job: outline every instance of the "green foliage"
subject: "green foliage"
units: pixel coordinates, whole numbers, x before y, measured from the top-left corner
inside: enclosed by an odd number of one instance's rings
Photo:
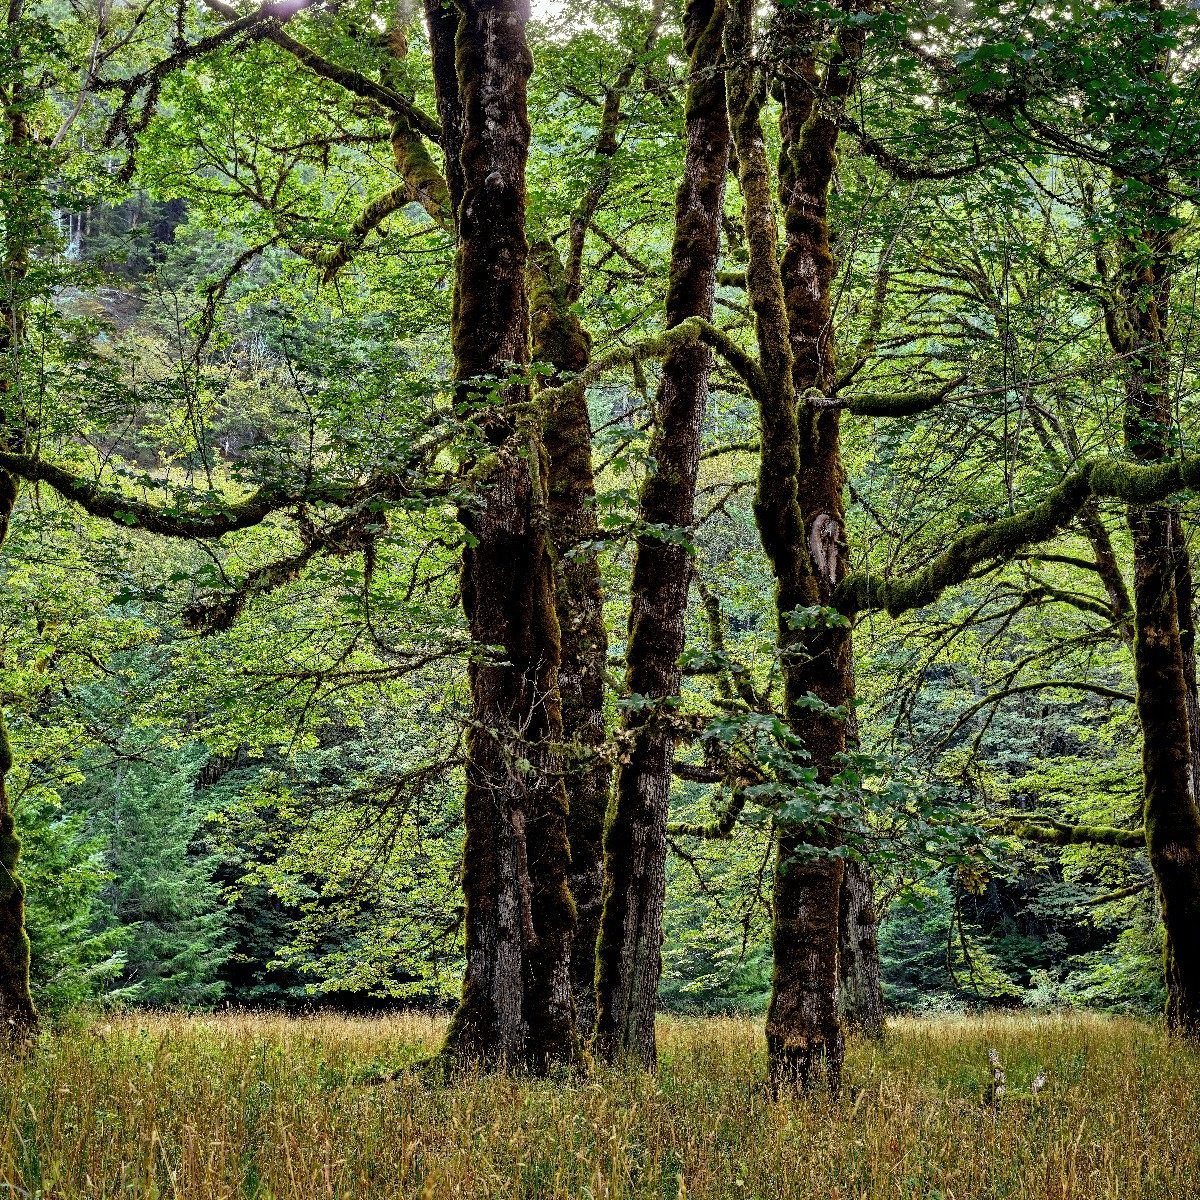
[[[98,998],[155,1005],[443,1002],[461,968],[460,804],[470,656],[459,611],[460,505],[477,498],[469,465],[486,446],[499,380],[471,407],[448,386],[454,240],[420,203],[393,203],[407,176],[441,199],[437,149],[410,139],[416,124],[339,84],[350,74],[435,112],[426,35],[412,22],[404,58],[380,31],[393,14],[358,3],[301,9],[270,24],[328,61],[316,70],[259,30],[228,39],[220,7],[104,9],[27,5],[0,45],[0,73],[14,103],[0,154],[6,294],[19,311],[20,344],[3,349],[3,423],[31,433],[38,456],[114,493],[111,522],[84,516],[47,486],[26,487],[0,555],[0,696],[10,731],[37,1000],[50,1012]],[[852,571],[839,608],[805,607],[783,615],[794,630],[853,629],[860,705],[834,713],[813,696],[800,703],[855,725],[858,747],[824,782],[782,719],[773,598],[751,511],[759,432],[745,380],[716,355],[694,526],[647,525],[638,514],[659,365],[627,351],[660,335],[679,164],[681,40],[672,9],[648,43],[646,6],[572,3],[534,24],[529,236],[566,254],[582,203],[600,197],[582,227],[580,291],[569,306],[614,368],[589,387],[600,537],[575,551],[600,556],[613,661],[605,714],[664,711],[693,734],[678,750],[694,772],[745,768],[728,841],[678,839],[669,874],[663,1000],[673,1007],[760,1009],[769,986],[765,876],[776,822],[833,834],[870,864],[886,909],[882,948],[890,1002],[898,1009],[1016,1004],[1153,1008],[1162,993],[1157,914],[1144,856],[1124,850],[1029,845],[1005,833],[1013,816],[1137,829],[1140,740],[1125,616],[1097,562],[1105,540],[1127,591],[1131,550],[1122,508],[1092,494],[1136,500],[1197,477],[1174,466],[1135,472],[1123,458],[1129,356],[1113,354],[1114,271],[1147,264],[1157,234],[1169,238],[1172,307],[1164,344],[1177,412],[1170,442],[1194,446],[1197,330],[1195,15],[1192,5],[929,5],[856,13],[811,5],[821,36],[861,26],[869,46],[830,204],[839,274],[834,325],[839,381]],[[619,688],[634,538],[686,546],[725,626],[719,648],[693,595],[681,694],[662,705]],[[139,528],[136,505],[156,504],[169,516],[223,513],[261,488],[289,498],[259,524],[203,541],[153,539]],[[679,781],[671,820],[707,829],[735,791],[728,777],[713,789]],[[715,324],[736,348],[754,344],[743,288],[723,272]],[[739,197],[729,188],[722,267],[745,263]],[[618,77],[623,110],[611,154],[595,144]],[[120,88],[186,44],[194,46],[154,87]],[[766,137],[776,146],[778,107],[766,100]],[[1189,533],[1197,515],[1191,493],[1177,501]],[[29,118],[32,139],[10,137],[15,113]]]
[[[102,837],[109,880],[103,896],[113,923],[127,931],[121,978],[126,998],[155,1007],[203,1008],[218,1002],[224,990],[220,975],[230,952],[227,930],[228,919],[215,878],[217,858],[205,848],[204,809],[194,786],[204,756],[192,748],[173,754],[134,755],[109,777],[86,772],[84,782],[98,835]]]

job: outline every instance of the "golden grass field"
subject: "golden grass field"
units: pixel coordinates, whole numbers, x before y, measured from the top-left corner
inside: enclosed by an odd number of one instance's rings
[[[667,1019],[661,1024],[662,1072],[600,1071],[589,1079],[557,1082],[482,1077],[439,1086],[402,1072],[393,1082],[367,1082],[434,1049],[442,1025],[422,1016],[292,1018],[237,1014],[213,1018],[131,1015],[48,1035],[23,1057],[5,1062],[0,1085],[0,1196],[63,1200],[78,1197],[297,1200],[403,1197],[780,1198],[1055,1198],[1200,1197],[1200,1053],[1168,1041],[1154,1025],[1090,1016],[896,1020],[883,1045],[852,1044],[844,1099],[772,1102],[765,1096],[760,1024],[743,1019]],[[1012,1089],[997,1109],[984,1102],[988,1048],[998,1049]],[[1044,1070],[1050,1081],[1034,1100],[1030,1080]]]

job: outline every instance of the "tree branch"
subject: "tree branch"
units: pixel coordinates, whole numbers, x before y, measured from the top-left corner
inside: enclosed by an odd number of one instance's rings
[[[834,597],[838,610],[848,614],[871,610],[884,610],[894,616],[934,603],[946,589],[972,577],[982,566],[1005,563],[1030,546],[1051,539],[1076,517],[1090,497],[1122,500],[1135,506],[1159,502],[1179,491],[1200,486],[1200,455],[1188,455],[1169,461],[1143,465],[1116,458],[1085,461],[1053,488],[1041,502],[1011,516],[966,528],[927,566],[901,578],[890,579],[861,570],[845,578]]]
[[[1132,849],[1145,849],[1146,837],[1144,828],[1129,830],[1115,827],[1067,824],[1050,817],[1040,815],[1028,819],[1008,818],[1005,824],[1005,831],[1013,836],[1044,844],[1061,846],[1074,845],[1093,845]]]

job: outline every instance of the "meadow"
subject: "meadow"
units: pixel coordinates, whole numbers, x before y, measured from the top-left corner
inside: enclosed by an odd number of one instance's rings
[[[841,1100],[771,1101],[765,1093],[761,1027],[747,1018],[664,1019],[661,1072],[599,1070],[587,1079],[550,1081],[476,1076],[445,1085],[403,1068],[436,1047],[442,1023],[421,1015],[298,1018],[236,1013],[211,1017],[138,1014],[98,1020],[50,1035],[6,1064],[0,1084],[0,1185],[8,1196],[48,1199],[130,1197],[181,1200],[366,1200],[373,1197],[720,1198],[763,1200],[802,1197],[968,1200],[1003,1197],[1100,1198],[1200,1196],[1200,1053],[1170,1041],[1153,1024],[1084,1015],[897,1020],[881,1044],[853,1042],[846,1065],[849,1088]],[[987,1097],[989,1049],[996,1049],[1008,1076],[1008,1091],[996,1104]],[[1048,1082],[1035,1096],[1031,1083],[1043,1072]]]

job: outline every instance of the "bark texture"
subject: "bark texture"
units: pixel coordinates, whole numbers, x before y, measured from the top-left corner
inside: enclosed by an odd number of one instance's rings
[[[465,188],[462,163],[463,117],[457,72],[455,46],[459,21],[458,9],[443,0],[425,0],[426,26],[430,44],[431,63],[438,117],[441,131],[440,143],[443,153],[445,182],[453,215],[456,223]]]
[[[1134,663],[1138,713],[1143,735],[1144,819],[1149,857],[1159,891],[1166,936],[1165,963],[1168,1026],[1191,1037],[1200,1037],[1200,809],[1197,791],[1200,755],[1190,559],[1178,510],[1168,503],[1129,506],[1128,519],[1133,550]],[[1125,443],[1131,458],[1148,464],[1165,459],[1170,453],[1172,422],[1167,324],[1170,304],[1172,243],[1168,210],[1156,205],[1148,214],[1139,237],[1120,246],[1121,274],[1116,303],[1106,315],[1110,340],[1126,362]]]
[[[599,929],[603,876],[602,836],[613,769],[602,752],[606,738],[604,706],[608,640],[597,554],[586,545],[598,537],[591,444],[592,433],[585,390],[566,388],[546,415],[545,441],[549,459],[548,517],[554,556],[556,604],[560,622],[561,650],[559,677],[569,799],[570,887],[578,915],[570,969],[579,1030],[590,1031],[595,1021],[595,956]],[[589,364],[591,340],[570,304],[569,283],[557,250],[547,241],[533,247],[530,272],[534,360],[555,368],[548,382],[554,387]]]
[[[726,53],[729,64],[730,112],[744,204],[748,254],[747,295],[754,313],[760,363],[765,379],[759,402],[761,451],[754,510],[760,538],[774,574],[778,650],[783,674],[785,715],[793,728],[800,720],[802,640],[786,614],[819,603],[819,591],[805,539],[805,524],[797,493],[801,464],[792,346],[779,260],[769,163],[761,122],[763,90],[753,65],[753,0],[734,0],[727,29]],[[772,993],[766,1028],[771,1086],[775,1092],[809,1085],[820,1072],[834,1091],[840,1086],[844,1044],[837,1006],[837,956],[841,863],[807,856],[803,831],[780,827],[774,877],[773,966]]]
[[[869,1037],[881,1037],[884,1030],[884,1010],[878,940],[878,919],[873,880],[869,870],[861,861],[852,859],[845,863],[840,896],[839,938],[839,1008],[846,1031]]]
[[[527,401],[530,340],[525,221],[525,171],[530,135],[525,90],[533,66],[525,38],[526,8],[517,0],[486,4],[471,0],[462,6],[456,38],[456,65],[462,120],[462,197],[459,207],[453,335],[456,374],[464,401],[476,407],[490,446],[481,453],[489,465],[476,502],[460,514],[472,541],[464,554],[461,593],[475,648],[470,670],[473,713],[468,738],[464,865],[467,964],[462,1001],[448,1032],[445,1053],[452,1063],[545,1071],[579,1055],[570,983],[575,914],[568,886],[567,801],[553,752],[563,733],[558,689],[559,643],[551,555],[546,534],[546,462],[539,431],[522,423],[514,407]],[[481,378],[509,380],[491,397]]]
[[[661,964],[662,916],[665,890],[666,830],[674,744],[666,718],[679,689],[685,615],[692,571],[689,549],[678,540],[692,526],[701,429],[707,399],[710,351],[690,340],[667,356],[656,400],[656,422],[650,450],[655,463],[643,487],[638,511],[649,531],[638,538],[633,576],[626,679],[628,693],[648,703],[628,710],[624,723],[628,747],[619,768],[604,835],[604,898],[596,965],[597,997],[596,1052],[609,1061],[628,1056],[651,1066],[656,1061],[655,1020]],[[712,318],[729,142],[725,87],[721,69],[723,0],[689,0],[683,20],[690,75],[685,108],[685,162],[678,192],[665,324],[671,329],[690,317]]]
[[[788,616],[798,608],[831,607],[846,572],[844,485],[838,410],[808,402],[825,394],[835,378],[830,293],[834,265],[829,243],[827,196],[835,165],[839,112],[853,81],[853,65],[862,52],[862,34],[842,34],[823,77],[817,70],[814,50],[823,30],[805,9],[781,8],[775,13],[770,44],[782,64],[780,190],[784,210],[785,250],[779,263],[768,162],[760,119],[763,91],[753,66],[752,4],[738,0],[727,43],[734,136],[744,200],[749,263],[746,280],[766,383],[760,402],[761,456],[755,512],[761,540],[776,579],[777,634],[788,726],[802,741],[822,783],[831,779],[847,746],[847,718],[855,696],[850,629],[833,625],[799,632]],[[770,1076],[775,1091],[809,1087],[822,1077],[833,1093],[840,1088],[844,1041],[839,1009],[840,945],[844,874],[843,859],[829,852],[833,832],[780,823],[773,895],[773,987],[766,1025]],[[862,955],[872,953],[873,937],[858,944]],[[824,709],[803,703],[811,694],[823,701]]]

